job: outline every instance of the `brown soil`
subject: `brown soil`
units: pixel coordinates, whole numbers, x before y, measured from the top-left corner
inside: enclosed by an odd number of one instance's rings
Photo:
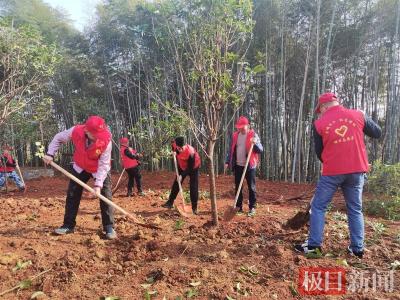
[[[160,207],[166,200],[174,175],[166,172],[153,173],[144,173],[143,180],[146,196],[126,198],[124,186],[114,195],[114,201],[128,211],[138,215],[141,220],[155,223],[163,229],[157,230],[137,227],[120,214],[116,214],[116,229],[119,239],[112,241],[103,240],[98,201],[85,196],[82,200],[75,233],[65,236],[54,236],[51,232],[62,223],[67,185],[66,177],[47,178],[29,181],[27,193],[9,192],[0,195],[0,292],[15,286],[21,281],[46,270],[51,270],[34,280],[32,287],[6,294],[3,299],[29,299],[35,291],[42,291],[47,295],[42,299],[99,299],[103,296],[117,295],[123,299],[146,299],[145,292],[158,291],[151,299],[186,299],[191,291],[194,299],[225,299],[229,296],[235,299],[284,299],[301,298],[296,295],[298,271],[301,266],[338,266],[338,260],[346,259],[351,270],[387,270],[395,260],[400,261],[400,251],[397,236],[400,232],[398,223],[382,220],[366,218],[371,221],[384,223],[388,228],[381,236],[375,237],[371,226],[366,225],[367,250],[362,263],[346,254],[348,239],[346,223],[337,220],[333,215],[335,210],[344,211],[343,197],[339,193],[334,198],[332,211],[328,214],[323,253],[332,253],[339,258],[326,257],[319,259],[308,259],[292,250],[294,243],[303,242],[307,235],[307,227],[295,231],[285,230],[281,226],[300,210],[305,208],[311,197],[287,200],[312,191],[315,186],[306,184],[293,184],[258,180],[258,205],[256,217],[237,216],[229,223],[221,223],[218,228],[210,226],[210,203],[205,192],[208,186],[207,176],[201,175],[200,215],[185,220],[174,210],[167,210]],[[232,205],[234,196],[232,177],[222,176],[217,179],[219,213],[221,217],[227,205]],[[377,292],[343,296],[348,299],[400,299],[400,273],[395,271],[395,291],[391,293]],[[32,264],[20,270],[12,271],[18,260],[24,261],[31,260]],[[114,183],[119,178],[117,173],[113,177]],[[186,181],[183,188],[188,189]]]

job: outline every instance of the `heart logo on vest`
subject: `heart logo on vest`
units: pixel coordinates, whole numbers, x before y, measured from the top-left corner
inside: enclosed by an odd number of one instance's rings
[[[335,131],[336,134],[342,137],[344,137],[346,135],[348,128],[347,126],[343,125],[339,128],[336,128]]]

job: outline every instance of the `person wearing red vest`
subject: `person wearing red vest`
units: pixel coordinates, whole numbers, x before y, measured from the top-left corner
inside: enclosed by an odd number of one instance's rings
[[[14,182],[20,191],[24,191],[25,187],[21,179],[15,171],[16,163],[17,163],[13,158],[10,152],[13,149],[7,145],[3,146],[3,152],[0,158],[0,188],[2,188],[5,184],[7,178],[9,178],[14,181]]]
[[[173,184],[170,195],[169,194],[169,199],[162,207],[171,209],[176,198],[179,192],[179,187],[177,179],[183,182],[186,176],[189,176],[190,180],[190,196],[193,214],[197,215],[198,213],[197,207],[199,194],[198,190],[199,180],[199,168],[201,164],[201,160],[199,155],[195,148],[190,145],[185,144],[184,137],[177,137],[172,144],[172,150],[176,152],[177,163],[178,165],[179,178],[176,178]]]
[[[128,197],[132,196],[132,191],[134,184],[134,179],[136,182],[137,188],[139,196],[144,196],[142,189],[141,178],[140,167],[140,163],[139,159],[144,156],[138,154],[136,150],[129,147],[129,142],[128,138],[124,137],[120,139],[120,155],[123,166],[129,177],[128,183],[128,187],[127,196]]]
[[[337,189],[341,187],[346,203],[350,236],[350,244],[348,252],[362,259],[364,251],[364,222],[362,210],[362,194],[365,174],[369,168],[366,147],[364,141],[364,134],[373,138],[381,138],[381,128],[370,118],[361,111],[343,107],[334,93],[325,93],[320,96],[316,111],[321,116],[314,122],[314,136],[316,153],[322,164],[322,172],[311,204],[309,237],[307,241],[300,245],[295,245],[295,250],[304,253],[309,253],[321,251],[325,221],[325,215],[328,205]]]
[[[96,195],[102,194],[110,200],[112,199],[110,171],[111,167],[111,154],[112,146],[111,141],[112,137],[103,118],[96,116],[90,116],[84,124],[75,126],[59,133],[54,137],[48,148],[47,155],[45,155],[44,160],[47,164],[51,162],[55,154],[62,144],[66,143],[71,140],[74,146],[72,174],[85,183],[92,177],[95,179],[94,188]],[[61,235],[73,233],[76,223],[76,218],[78,211],[83,190],[81,186],[72,180],[70,180],[67,193],[64,220],[63,225],[55,230],[56,234]],[[113,228],[114,224],[114,215],[113,208],[99,199],[101,212],[103,228],[106,234],[106,239],[116,239],[116,233]]]
[[[233,133],[226,158],[225,169],[230,167],[234,173],[235,179],[235,191],[237,192],[248,155],[250,155],[249,165],[245,177],[248,185],[249,195],[249,211],[248,216],[255,216],[256,200],[256,169],[259,159],[259,154],[263,152],[263,147],[258,136],[254,130],[250,128],[249,120],[242,115],[237,121],[236,125],[237,131]],[[243,213],[242,203],[243,201],[243,195],[241,189],[236,206],[239,209],[238,213]],[[252,144],[254,145],[251,153],[249,153]]]

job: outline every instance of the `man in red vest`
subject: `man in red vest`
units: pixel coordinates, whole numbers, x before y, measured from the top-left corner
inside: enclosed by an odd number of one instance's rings
[[[4,146],[3,147],[3,152],[0,158],[0,188],[2,188],[5,184],[6,178],[8,178],[12,179],[20,191],[24,191],[25,187],[21,179],[15,171],[16,163],[16,162],[11,155],[10,151],[13,149],[7,145],[6,145]]]
[[[349,253],[362,259],[364,251],[364,222],[362,210],[362,194],[365,174],[369,168],[366,147],[364,141],[364,134],[373,138],[380,138],[382,129],[370,118],[361,111],[352,109],[348,109],[342,106],[334,93],[325,93],[320,96],[316,111],[321,116],[314,122],[315,147],[316,153],[322,164],[322,174],[320,178],[311,204],[310,215],[310,228],[308,240],[303,244],[295,246],[295,250],[304,253],[314,253],[321,250],[325,220],[325,215],[328,205],[337,189],[341,188],[346,202],[350,239]]]
[[[55,154],[62,144],[72,140],[74,147],[72,174],[85,183],[92,177],[95,179],[94,188],[96,195],[102,194],[110,200],[112,200],[111,181],[109,172],[111,168],[111,154],[112,146],[111,141],[112,137],[104,120],[98,116],[90,116],[84,125],[77,125],[67,130],[58,133],[53,139],[48,148],[47,154],[44,158],[45,162],[50,164]],[[64,219],[63,225],[59,228],[55,230],[55,234],[61,235],[73,233],[76,223],[76,218],[78,211],[83,190],[82,186],[70,179],[67,194]],[[100,205],[103,228],[106,234],[106,239],[116,239],[116,233],[113,228],[114,222],[114,217],[113,208],[100,200]]]
[[[134,184],[134,179],[136,182],[137,188],[139,196],[144,196],[141,183],[140,163],[139,159],[143,157],[140,153],[139,155],[136,150],[129,147],[129,142],[128,138],[124,137],[120,139],[120,154],[123,166],[129,177],[128,186],[127,197],[132,196],[132,191]]]
[[[162,207],[171,209],[175,200],[179,192],[178,179],[182,183],[186,176],[190,176],[190,197],[192,206],[192,210],[195,215],[198,215],[197,206],[199,194],[198,190],[199,178],[199,168],[201,164],[201,160],[199,155],[197,151],[191,145],[185,144],[184,137],[177,137],[172,144],[172,150],[176,152],[177,163],[178,163],[179,178],[176,178],[173,184],[169,198],[169,199]]]
[[[247,158],[250,155],[249,165],[245,177],[248,185],[249,195],[249,211],[248,216],[255,216],[256,212],[255,210],[256,204],[256,169],[259,159],[259,153],[262,153],[263,147],[258,136],[252,128],[251,130],[249,120],[242,115],[237,121],[236,125],[237,131],[233,133],[226,158],[225,169],[229,167],[233,170],[235,178],[235,190],[237,192],[244,169]],[[243,213],[242,203],[243,201],[243,195],[241,189],[236,206],[239,210],[238,213]],[[254,145],[251,153],[249,154],[250,148],[252,144]]]

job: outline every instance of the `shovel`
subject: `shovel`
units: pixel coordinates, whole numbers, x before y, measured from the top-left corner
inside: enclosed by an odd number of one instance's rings
[[[231,221],[235,216],[239,209],[239,208],[236,207],[237,201],[245,178],[251,155],[254,145],[253,143],[252,143],[249,151],[247,157],[245,165],[241,179],[237,190],[233,206],[226,209],[223,216],[224,221]]]
[[[117,182],[113,190],[112,191],[112,195],[114,195],[117,191],[119,189],[119,185],[124,174],[125,170],[125,168],[124,168],[121,173]]]
[[[185,201],[182,187],[181,182],[181,178],[179,174],[176,156],[176,154],[174,151],[173,156],[175,169],[177,178],[176,179],[178,183],[179,188],[179,192],[182,199],[182,200],[181,204],[179,201],[176,205],[177,209],[180,214],[185,217],[190,217],[191,215],[191,207],[186,205],[185,206]]]
[[[97,195],[100,199],[101,200],[131,219],[135,224],[144,227],[154,229],[159,229],[161,228],[153,224],[147,224],[143,223],[136,219],[133,215],[126,211],[110,200],[104,196],[100,194],[101,195]],[[85,189],[90,192],[94,194],[96,194],[95,193],[94,189],[77,178],[52,161],[50,163],[51,166],[62,173],[66,176],[80,185]]]
[[[307,224],[309,220],[310,216],[310,211],[312,202],[314,198],[312,198],[312,199],[304,211],[299,211],[296,215],[291,218],[287,220],[286,224],[282,227],[285,229],[290,229],[297,230],[301,228]]]
[[[27,188],[25,182],[23,178],[22,173],[20,169],[19,165],[17,161],[15,161],[16,163],[16,168],[19,175],[24,186],[24,194],[27,190]]]

